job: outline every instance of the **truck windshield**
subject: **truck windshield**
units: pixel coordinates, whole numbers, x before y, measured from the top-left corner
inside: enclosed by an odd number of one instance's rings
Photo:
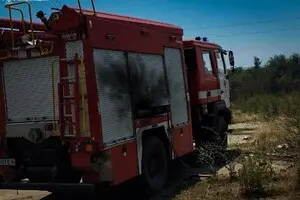
[[[224,76],[227,72],[226,71],[226,66],[224,58],[224,54],[219,50],[216,51],[217,62],[218,68],[218,72],[224,74]]]

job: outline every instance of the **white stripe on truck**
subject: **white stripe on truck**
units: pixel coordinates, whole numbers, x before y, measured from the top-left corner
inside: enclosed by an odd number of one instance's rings
[[[205,99],[209,97],[219,97],[217,96],[221,95],[221,90],[219,89],[214,89],[216,90],[201,91],[198,92],[198,99]],[[211,95],[209,96],[207,96],[208,91],[210,91]]]

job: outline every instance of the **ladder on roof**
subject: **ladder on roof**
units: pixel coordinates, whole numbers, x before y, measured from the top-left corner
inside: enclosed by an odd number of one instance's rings
[[[94,15],[96,15],[95,5],[94,0],[91,0],[92,7],[93,9]],[[77,0],[80,12],[82,13],[81,3],[80,0]]]
[[[34,43],[35,39],[33,29],[33,23],[32,18],[31,5],[26,1],[23,1],[19,2],[11,3],[4,6],[9,10],[10,25],[11,37],[11,46],[13,50],[15,47],[14,29],[12,15],[12,10],[18,11],[20,13],[21,17],[22,24],[23,30],[23,34],[25,35],[28,33],[26,29],[26,24],[24,17],[24,15],[21,9],[13,7],[15,6],[23,4],[26,4],[28,8],[29,15],[30,21],[30,26],[31,32],[30,37],[31,35],[31,39]]]
[[[69,61],[66,59],[60,59],[59,74],[58,94],[59,112],[59,129],[61,137],[73,136],[80,137],[86,132],[86,114],[85,101],[86,97],[85,92],[85,68],[83,60],[78,58],[78,54],[75,53],[74,60]],[[67,69],[71,69],[75,73],[71,75]]]
[[[5,45],[5,48],[0,49],[0,60],[8,59],[11,57],[18,58],[18,54],[17,51],[21,49],[27,51],[27,52],[34,48],[39,50],[41,56],[49,54],[53,52],[53,41],[49,42],[41,43],[36,39],[43,38],[43,40],[49,36],[42,34],[44,33],[38,33],[34,31],[41,31],[41,28],[39,28],[33,23],[31,5],[26,1],[17,1],[19,2],[10,3],[5,5],[9,12],[9,21],[6,25],[6,21],[4,24],[2,34],[7,35],[9,34],[11,44],[9,49]],[[24,14],[22,10],[16,6],[25,4],[28,8],[29,18],[29,23],[25,21]],[[21,19],[20,21],[13,20],[12,11],[16,11],[20,13]],[[6,32],[5,28],[9,28],[10,29]],[[0,35],[1,37],[1,32]]]

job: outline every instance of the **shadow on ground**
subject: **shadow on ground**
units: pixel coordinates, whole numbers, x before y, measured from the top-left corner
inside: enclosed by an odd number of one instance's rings
[[[179,194],[183,190],[193,186],[194,185],[207,177],[211,176],[212,172],[212,168],[205,166],[201,163],[197,162],[197,157],[196,153],[193,153],[173,162],[168,182],[165,188],[161,192],[154,194],[148,195],[143,191],[143,187],[138,179],[133,180],[114,188],[113,188],[105,193],[95,195],[87,194],[82,194],[78,193],[74,194],[55,195],[52,194],[45,197],[41,200],[64,200],[67,198],[75,200],[76,199],[80,200],[85,199],[93,200],[94,199],[105,199],[109,200],[116,199],[126,199],[133,198],[141,200],[155,200],[159,199],[170,200],[177,194]],[[218,158],[215,160],[215,164],[214,169],[218,170],[222,168],[227,164],[237,158],[240,154],[240,152],[236,150],[228,150],[225,154],[227,159]]]

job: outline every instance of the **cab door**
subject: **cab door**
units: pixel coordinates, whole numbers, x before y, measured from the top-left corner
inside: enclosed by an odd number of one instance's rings
[[[211,49],[200,48],[200,51],[198,55],[200,57],[199,62],[200,60],[199,66],[201,67],[202,75],[203,80],[204,78],[206,88],[200,92],[199,93],[199,97],[200,99],[205,98],[207,99],[207,103],[212,102],[219,100],[220,92],[219,88],[220,82],[219,83],[218,73],[215,56],[214,51]]]
[[[221,100],[224,100],[228,109],[230,106],[230,94],[229,81],[226,66],[225,62],[224,55],[221,51],[222,50],[216,50],[215,53],[216,53],[217,65],[219,76],[220,82],[221,96]]]

